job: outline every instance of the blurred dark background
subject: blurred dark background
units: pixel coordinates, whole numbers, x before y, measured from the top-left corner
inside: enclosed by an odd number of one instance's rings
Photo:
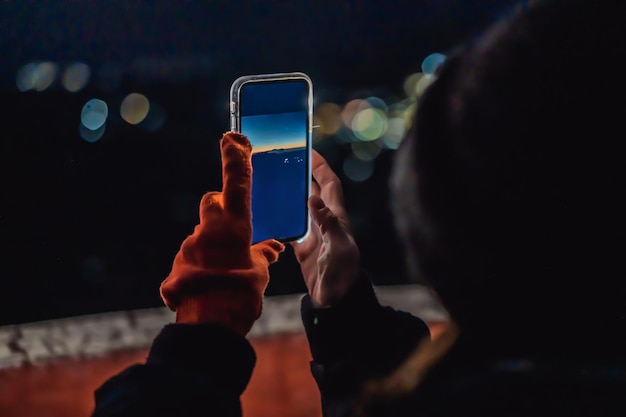
[[[377,284],[407,283],[403,256],[388,209],[387,180],[394,153],[428,72],[422,65],[431,54],[443,54],[507,12],[518,1],[500,0],[277,1],[155,1],[149,2],[91,1],[3,2],[0,8],[0,83],[1,87],[0,204],[0,278],[1,282],[0,325],[117,310],[162,306],[157,287],[168,273],[177,248],[197,222],[197,205],[204,191],[221,189],[218,140],[228,128],[228,95],[231,82],[240,75],[271,72],[303,71],[313,79],[316,120],[314,147],[326,157],[343,182],[346,201],[363,262]],[[273,268],[267,295],[285,294],[305,291],[298,265],[290,248]]]

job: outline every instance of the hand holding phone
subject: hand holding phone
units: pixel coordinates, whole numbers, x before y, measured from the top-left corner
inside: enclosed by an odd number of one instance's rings
[[[252,145],[252,243],[270,239],[288,242],[303,239],[309,231],[309,220],[307,201],[310,194],[312,117],[312,82],[305,73],[287,73],[252,75],[240,77],[231,85],[231,130],[245,135]]]

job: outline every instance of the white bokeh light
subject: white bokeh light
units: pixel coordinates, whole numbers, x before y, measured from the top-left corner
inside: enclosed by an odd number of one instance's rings
[[[83,106],[81,114],[81,124],[87,128],[87,129],[95,131],[102,127],[105,123],[108,116],[108,105],[102,100],[95,98],[91,99]]]
[[[61,80],[63,87],[70,92],[77,92],[83,89],[87,84],[89,80],[91,75],[91,71],[90,67],[86,64],[82,62],[75,62],[67,67],[64,71]]]
[[[32,62],[21,67],[16,74],[16,85],[19,91],[23,92],[33,90],[40,92],[43,91],[51,86],[56,78],[58,70],[57,64],[50,62]]]
[[[352,129],[356,137],[364,141],[371,141],[382,137],[385,133],[387,129],[387,117],[384,111],[377,108],[370,108],[372,107],[359,111],[352,120]]]

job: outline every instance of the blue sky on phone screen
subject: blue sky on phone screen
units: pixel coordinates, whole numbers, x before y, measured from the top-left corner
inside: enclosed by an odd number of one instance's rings
[[[250,116],[243,116],[241,120],[241,130],[249,139],[253,148],[252,153],[265,152],[276,149],[304,148],[306,145],[307,124],[306,122],[307,114],[304,110],[295,112],[256,115]]]

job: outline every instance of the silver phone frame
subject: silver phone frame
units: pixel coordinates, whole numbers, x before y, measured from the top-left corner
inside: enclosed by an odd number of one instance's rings
[[[240,104],[240,91],[244,85],[252,83],[260,83],[280,81],[301,80],[306,82],[308,86],[307,114],[307,143],[306,147],[307,159],[307,164],[306,168],[308,181],[306,183],[306,198],[307,202],[311,194],[312,162],[313,122],[313,86],[311,78],[306,74],[302,72],[286,72],[282,73],[269,73],[240,76],[231,84],[229,108],[230,112],[230,130],[236,132],[240,132],[241,125]],[[299,243],[306,239],[311,230],[311,217],[305,200],[305,208],[308,215],[305,233],[301,237],[293,239],[277,239],[284,243],[295,241]]]

